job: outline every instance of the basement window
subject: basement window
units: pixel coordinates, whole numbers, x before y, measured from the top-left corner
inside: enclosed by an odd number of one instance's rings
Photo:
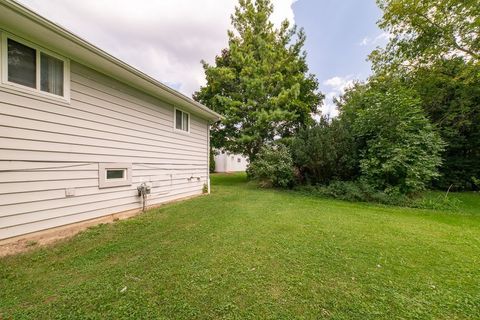
[[[62,57],[24,40],[13,36],[2,33],[2,44],[3,58],[2,62],[4,71],[2,77],[2,83],[20,89],[27,90],[31,93],[36,93],[48,96],[67,99],[69,83],[69,61]]]
[[[109,181],[121,179],[121,180],[125,180],[126,178],[126,169],[106,169],[106,180]]]
[[[178,109],[175,109],[174,117],[175,129],[178,130],[182,131],[189,132],[190,122],[190,114],[185,112]]]
[[[107,188],[114,187],[127,186],[132,184],[131,171],[131,164],[123,163],[99,163],[99,188]]]

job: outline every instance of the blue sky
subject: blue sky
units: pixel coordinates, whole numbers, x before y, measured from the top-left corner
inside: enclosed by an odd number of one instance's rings
[[[227,46],[227,30],[232,28],[230,24],[230,17],[238,0],[87,0],[19,0],[36,12],[57,23],[118,58],[172,87],[189,96],[205,83],[205,76],[199,60],[213,62],[216,55]],[[340,94],[355,79],[364,79],[370,74],[370,65],[365,60],[369,52],[377,46],[386,44],[386,35],[375,25],[381,14],[373,0],[272,0],[275,10],[271,20],[278,26],[284,18],[305,29],[307,36],[306,47],[310,69],[318,78],[322,92],[327,96],[322,111],[331,115],[337,114],[331,98]]]
[[[320,83],[321,91],[328,96],[324,110],[328,113],[336,114],[331,102],[332,96],[340,94],[346,86],[356,79],[363,80],[370,75],[370,63],[366,61],[368,54],[377,46],[387,44],[386,34],[377,27],[376,22],[381,16],[381,12],[376,5],[374,0],[299,0],[292,5],[296,25],[304,28],[307,36],[306,48],[310,71],[316,75]]]

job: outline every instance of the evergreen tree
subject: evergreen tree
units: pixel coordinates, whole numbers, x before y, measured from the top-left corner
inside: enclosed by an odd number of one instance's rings
[[[323,96],[318,90],[318,81],[313,75],[308,73],[306,54],[303,48],[305,41],[305,33],[294,26],[290,27],[288,21],[284,21],[277,30],[269,20],[274,8],[269,0],[240,0],[231,19],[235,30],[228,32],[229,46],[216,57],[214,66],[202,61],[208,84],[194,94],[194,99],[208,106],[226,118],[212,127],[212,146],[249,156],[252,161],[263,146],[269,144],[279,138],[291,137],[301,128],[313,123],[312,114],[318,113]]]

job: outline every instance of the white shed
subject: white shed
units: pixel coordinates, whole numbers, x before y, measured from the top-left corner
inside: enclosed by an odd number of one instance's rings
[[[168,87],[101,50],[84,40],[11,0],[0,0],[0,74],[0,240],[102,217],[115,213],[137,211],[142,207],[142,198],[138,194],[137,187],[144,183],[152,191],[147,197],[148,206],[201,194],[209,185],[209,124],[221,118],[217,113]]]
[[[248,164],[248,158],[242,155],[238,154],[233,154],[225,152],[218,152],[215,156],[215,172],[239,172],[246,171]]]

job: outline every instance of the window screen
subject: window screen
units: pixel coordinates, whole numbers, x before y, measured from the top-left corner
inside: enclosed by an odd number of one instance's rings
[[[56,95],[63,96],[64,74],[64,65],[63,61],[48,55],[42,52],[40,57],[41,65],[41,74],[40,78],[41,84],[41,90],[47,92],[51,93]]]
[[[8,38],[8,81],[29,87],[36,88],[36,50]]]

